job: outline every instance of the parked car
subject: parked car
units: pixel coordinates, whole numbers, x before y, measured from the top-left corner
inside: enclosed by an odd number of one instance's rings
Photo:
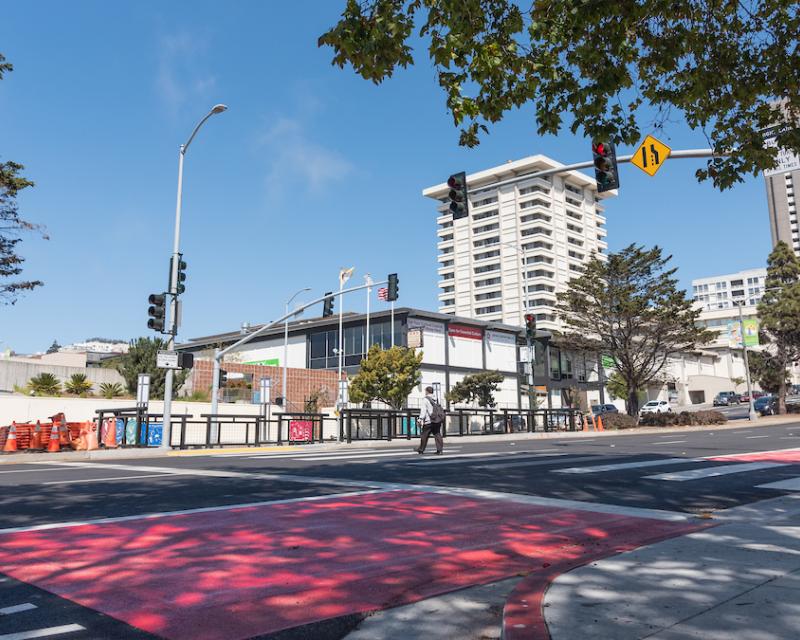
[[[746,392],[745,392],[739,395],[739,402],[742,403],[749,403],[750,401],[750,395]],[[754,391],[753,396],[754,401],[757,397],[758,397]]]
[[[668,401],[664,400],[653,400],[646,403],[640,410],[640,414],[653,413],[666,413],[672,411]]]
[[[754,400],[754,410],[762,416],[771,415],[775,415],[777,412],[777,397],[769,395],[764,395]]]
[[[508,424],[508,432],[525,432],[527,424],[524,416],[511,414],[507,416],[507,419],[504,417],[495,418],[493,429],[495,433],[502,433],[506,431],[506,424]]]
[[[593,405],[591,407],[592,414],[594,418],[609,413],[617,413],[619,412],[616,406],[612,404],[599,404]]]
[[[736,393],[732,391],[726,392],[721,392],[717,394],[713,401],[713,406],[727,406],[740,403],[740,398]]]
[[[770,394],[760,391],[754,391],[752,395],[754,401],[762,397],[769,396]]]

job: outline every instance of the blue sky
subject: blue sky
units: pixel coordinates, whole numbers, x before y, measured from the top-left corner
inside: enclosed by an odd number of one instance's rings
[[[20,196],[23,216],[47,226],[49,242],[30,236],[20,245],[27,262],[24,276],[47,283],[12,306],[0,307],[0,348],[28,352],[46,349],[55,337],[62,345],[97,335],[127,339],[147,334],[146,296],[164,288],[173,233],[178,147],[213,103],[225,102],[231,109],[208,122],[186,156],[182,248],[189,268],[181,337],[186,338],[269,320],[281,314],[285,300],[299,288],[311,286],[316,294],[336,287],[339,267],[355,265],[354,281],[399,272],[401,304],[436,309],[435,213],[420,191],[458,170],[474,171],[539,152],[569,164],[589,158],[589,142],[566,131],[559,137],[537,137],[530,110],[515,111],[473,150],[461,148],[430,64],[421,50],[416,65],[378,87],[330,64],[331,51],[317,48],[317,37],[335,22],[344,0],[279,2],[58,2],[54,0],[5,4],[0,25],[0,50],[16,68],[0,85],[0,158],[21,162],[37,185]],[[764,265],[770,246],[766,199],[760,175],[722,194],[692,177],[701,161],[676,159],[651,178],[628,164],[621,169],[621,196],[606,203],[610,251],[634,242],[660,245],[673,255],[684,287],[694,278]],[[707,147],[704,136],[676,122],[660,137],[673,148]],[[347,308],[364,306],[362,295]]]

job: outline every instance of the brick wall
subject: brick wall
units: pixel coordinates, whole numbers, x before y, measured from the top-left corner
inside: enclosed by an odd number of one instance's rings
[[[287,368],[287,375],[288,398],[290,410],[300,410],[304,402],[312,393],[321,389],[327,390],[328,396],[328,402],[324,405],[331,406],[335,403],[337,394],[337,372],[326,370]],[[259,379],[263,377],[271,378],[271,395],[273,400],[284,395],[282,387],[283,373],[283,368],[270,366],[241,364],[225,362],[221,367],[228,372],[236,372],[253,375],[253,384],[257,392]],[[195,359],[193,371],[191,378],[191,391],[209,391],[212,385],[213,371],[213,364],[211,360],[201,360]]]

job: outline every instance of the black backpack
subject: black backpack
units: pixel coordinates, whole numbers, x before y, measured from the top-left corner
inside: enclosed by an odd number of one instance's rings
[[[431,423],[440,424],[444,422],[446,415],[444,410],[440,404],[436,400],[429,399],[432,407],[430,418]]]

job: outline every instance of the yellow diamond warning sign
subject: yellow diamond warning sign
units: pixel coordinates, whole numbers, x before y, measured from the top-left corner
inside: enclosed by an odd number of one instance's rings
[[[631,159],[631,163],[642,170],[652,177],[661,167],[670,154],[671,150],[670,148],[649,134],[644,140],[636,151]]]

